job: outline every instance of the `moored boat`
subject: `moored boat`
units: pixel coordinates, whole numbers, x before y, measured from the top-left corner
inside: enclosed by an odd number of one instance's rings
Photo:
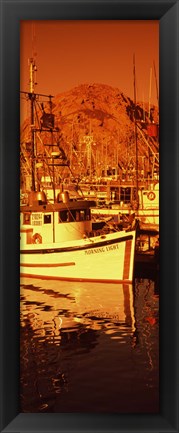
[[[122,230],[95,236],[92,230],[91,209],[96,203],[85,199],[70,198],[68,191],[64,190],[62,178],[58,195],[55,186],[55,169],[61,167],[68,166],[67,158],[58,138],[54,143],[53,136],[53,131],[58,135],[59,129],[54,127],[55,117],[52,111],[52,95],[42,95],[34,92],[34,74],[36,67],[34,60],[30,58],[30,92],[24,92],[30,102],[31,108],[30,130],[31,134],[30,143],[30,154],[28,167],[31,172],[31,191],[25,191],[26,198],[20,208],[20,275],[34,277],[67,280],[118,282],[132,282],[134,266],[135,238],[135,230]],[[43,164],[49,171],[52,184],[51,194],[48,199],[43,189],[39,172]],[[50,112],[46,112],[46,108],[41,102],[42,115],[39,121],[36,117],[41,97],[49,99]],[[50,134],[50,143],[40,138],[41,150],[38,149],[38,140],[41,134]],[[44,151],[46,145],[50,150]],[[38,107],[34,106],[38,100]]]
[[[123,223],[128,220],[131,216],[135,214],[135,218],[140,221],[140,225],[144,224],[148,227],[152,225],[159,229],[159,182],[151,183],[146,186],[138,187],[138,208],[135,207],[135,202],[133,199],[136,189],[135,185],[128,184],[124,185],[118,184],[116,182],[115,186],[109,184],[108,187],[109,192],[107,200],[107,193],[106,196],[106,200],[103,206],[97,207],[92,208],[91,212],[93,217],[100,219],[110,217],[114,223]],[[115,188],[115,199],[112,199],[112,192]]]
[[[67,200],[67,194],[64,201],[59,202],[52,204],[45,203],[45,195],[37,192],[32,203],[21,208],[21,224],[20,233],[21,237],[20,246],[20,274],[26,276],[55,279],[92,281],[119,282],[132,282],[134,265],[135,237],[135,231],[118,231],[99,236],[92,236],[91,223],[90,207],[94,203],[83,200]]]

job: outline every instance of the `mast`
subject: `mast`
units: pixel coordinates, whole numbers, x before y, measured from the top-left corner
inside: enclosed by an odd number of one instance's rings
[[[150,74],[149,89],[149,102],[148,115],[150,119],[150,113],[151,105],[150,107],[151,103],[151,95],[152,81],[152,68],[150,68]]]
[[[136,202],[137,210],[139,205],[138,190],[138,150],[137,133],[136,115],[136,79],[135,62],[135,53],[133,56],[133,71],[134,89],[134,124],[135,138],[135,142],[136,160]]]
[[[154,70],[155,79],[156,87],[156,93],[158,105],[158,109],[159,107],[159,94],[158,89],[157,76],[156,71],[155,62],[153,62]]]
[[[35,73],[37,70],[34,59],[30,57],[29,64],[30,67],[29,70],[30,75],[29,80],[29,85],[30,89],[29,95],[31,111],[31,158],[32,178],[32,191],[35,191],[35,155],[36,151],[35,146],[35,134],[34,127],[35,129],[34,118],[34,105],[36,97],[36,95],[34,92],[35,81],[34,76],[35,78]]]
[[[37,177],[38,172],[36,172],[37,165],[36,164],[37,160],[40,156],[38,153],[38,141],[36,142],[36,132],[42,133],[47,132],[51,134],[51,142],[47,144],[40,139],[41,143],[45,146],[50,146],[51,150],[51,156],[47,151],[47,167],[52,167],[51,171],[53,180],[52,181],[53,194],[55,203],[55,166],[61,167],[64,166],[68,166],[68,162],[65,153],[59,144],[59,139],[55,144],[53,138],[53,132],[59,133],[59,128],[54,126],[54,121],[55,117],[52,111],[52,97],[54,96],[40,93],[35,93],[34,88],[37,83],[36,82],[35,76],[37,68],[33,57],[29,59],[29,91],[19,91],[27,96],[26,97],[30,102],[30,116],[31,150],[31,191],[33,192],[40,191],[40,182]],[[46,108],[40,98],[45,98],[45,102],[47,102],[47,97],[50,108],[47,112]],[[41,115],[40,120],[38,112],[36,109],[37,100],[40,112],[40,102],[41,102]],[[58,152],[54,152],[54,148],[57,148]]]

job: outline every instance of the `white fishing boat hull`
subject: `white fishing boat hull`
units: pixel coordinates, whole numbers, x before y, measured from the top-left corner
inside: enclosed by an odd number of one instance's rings
[[[133,278],[135,245],[135,231],[126,232],[122,231],[100,236],[67,242],[50,244],[37,244],[21,245],[20,262],[20,272],[21,276],[50,279],[56,279],[74,281],[118,282],[132,282]]]

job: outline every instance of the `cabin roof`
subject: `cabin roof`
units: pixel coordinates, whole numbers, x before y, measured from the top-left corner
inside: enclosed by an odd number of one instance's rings
[[[32,205],[24,205],[20,207],[20,211],[23,212],[39,212],[43,213],[52,212],[56,212],[66,210],[83,210],[88,209],[92,207],[96,207],[96,202],[91,200],[77,200],[79,201],[70,200],[69,202],[65,203],[64,202],[56,203],[50,204],[52,203],[45,204],[41,204],[35,203]]]

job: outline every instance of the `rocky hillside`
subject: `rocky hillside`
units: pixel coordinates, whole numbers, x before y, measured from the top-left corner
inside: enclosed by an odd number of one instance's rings
[[[148,104],[137,103],[136,107],[131,99],[122,93],[119,89],[103,84],[82,84],[67,92],[59,94],[53,99],[51,107],[53,115],[55,116],[55,131],[53,135],[45,130],[45,123],[43,126],[40,119],[44,113],[50,113],[50,104],[38,100],[35,105],[36,121],[36,127],[38,130],[36,134],[36,142],[38,161],[42,160],[46,156],[51,156],[51,151],[61,151],[63,149],[75,177],[79,176],[84,177],[88,175],[99,177],[106,174],[115,169],[118,174],[124,170],[130,170],[134,172],[135,168],[136,142],[136,135],[135,131],[137,131],[137,141],[139,170],[148,170],[150,166],[154,161],[158,164],[156,156],[159,151],[158,138],[154,136],[151,126],[159,123],[157,108],[152,106],[149,114],[148,109]],[[28,165],[30,157],[31,135],[28,118],[24,123],[21,133],[21,139],[22,163],[24,171],[28,171]],[[61,153],[61,159],[65,154]],[[53,143],[53,148],[49,145]],[[57,168],[57,170],[62,170],[62,168]],[[136,128],[135,123],[134,119],[136,119]]]

